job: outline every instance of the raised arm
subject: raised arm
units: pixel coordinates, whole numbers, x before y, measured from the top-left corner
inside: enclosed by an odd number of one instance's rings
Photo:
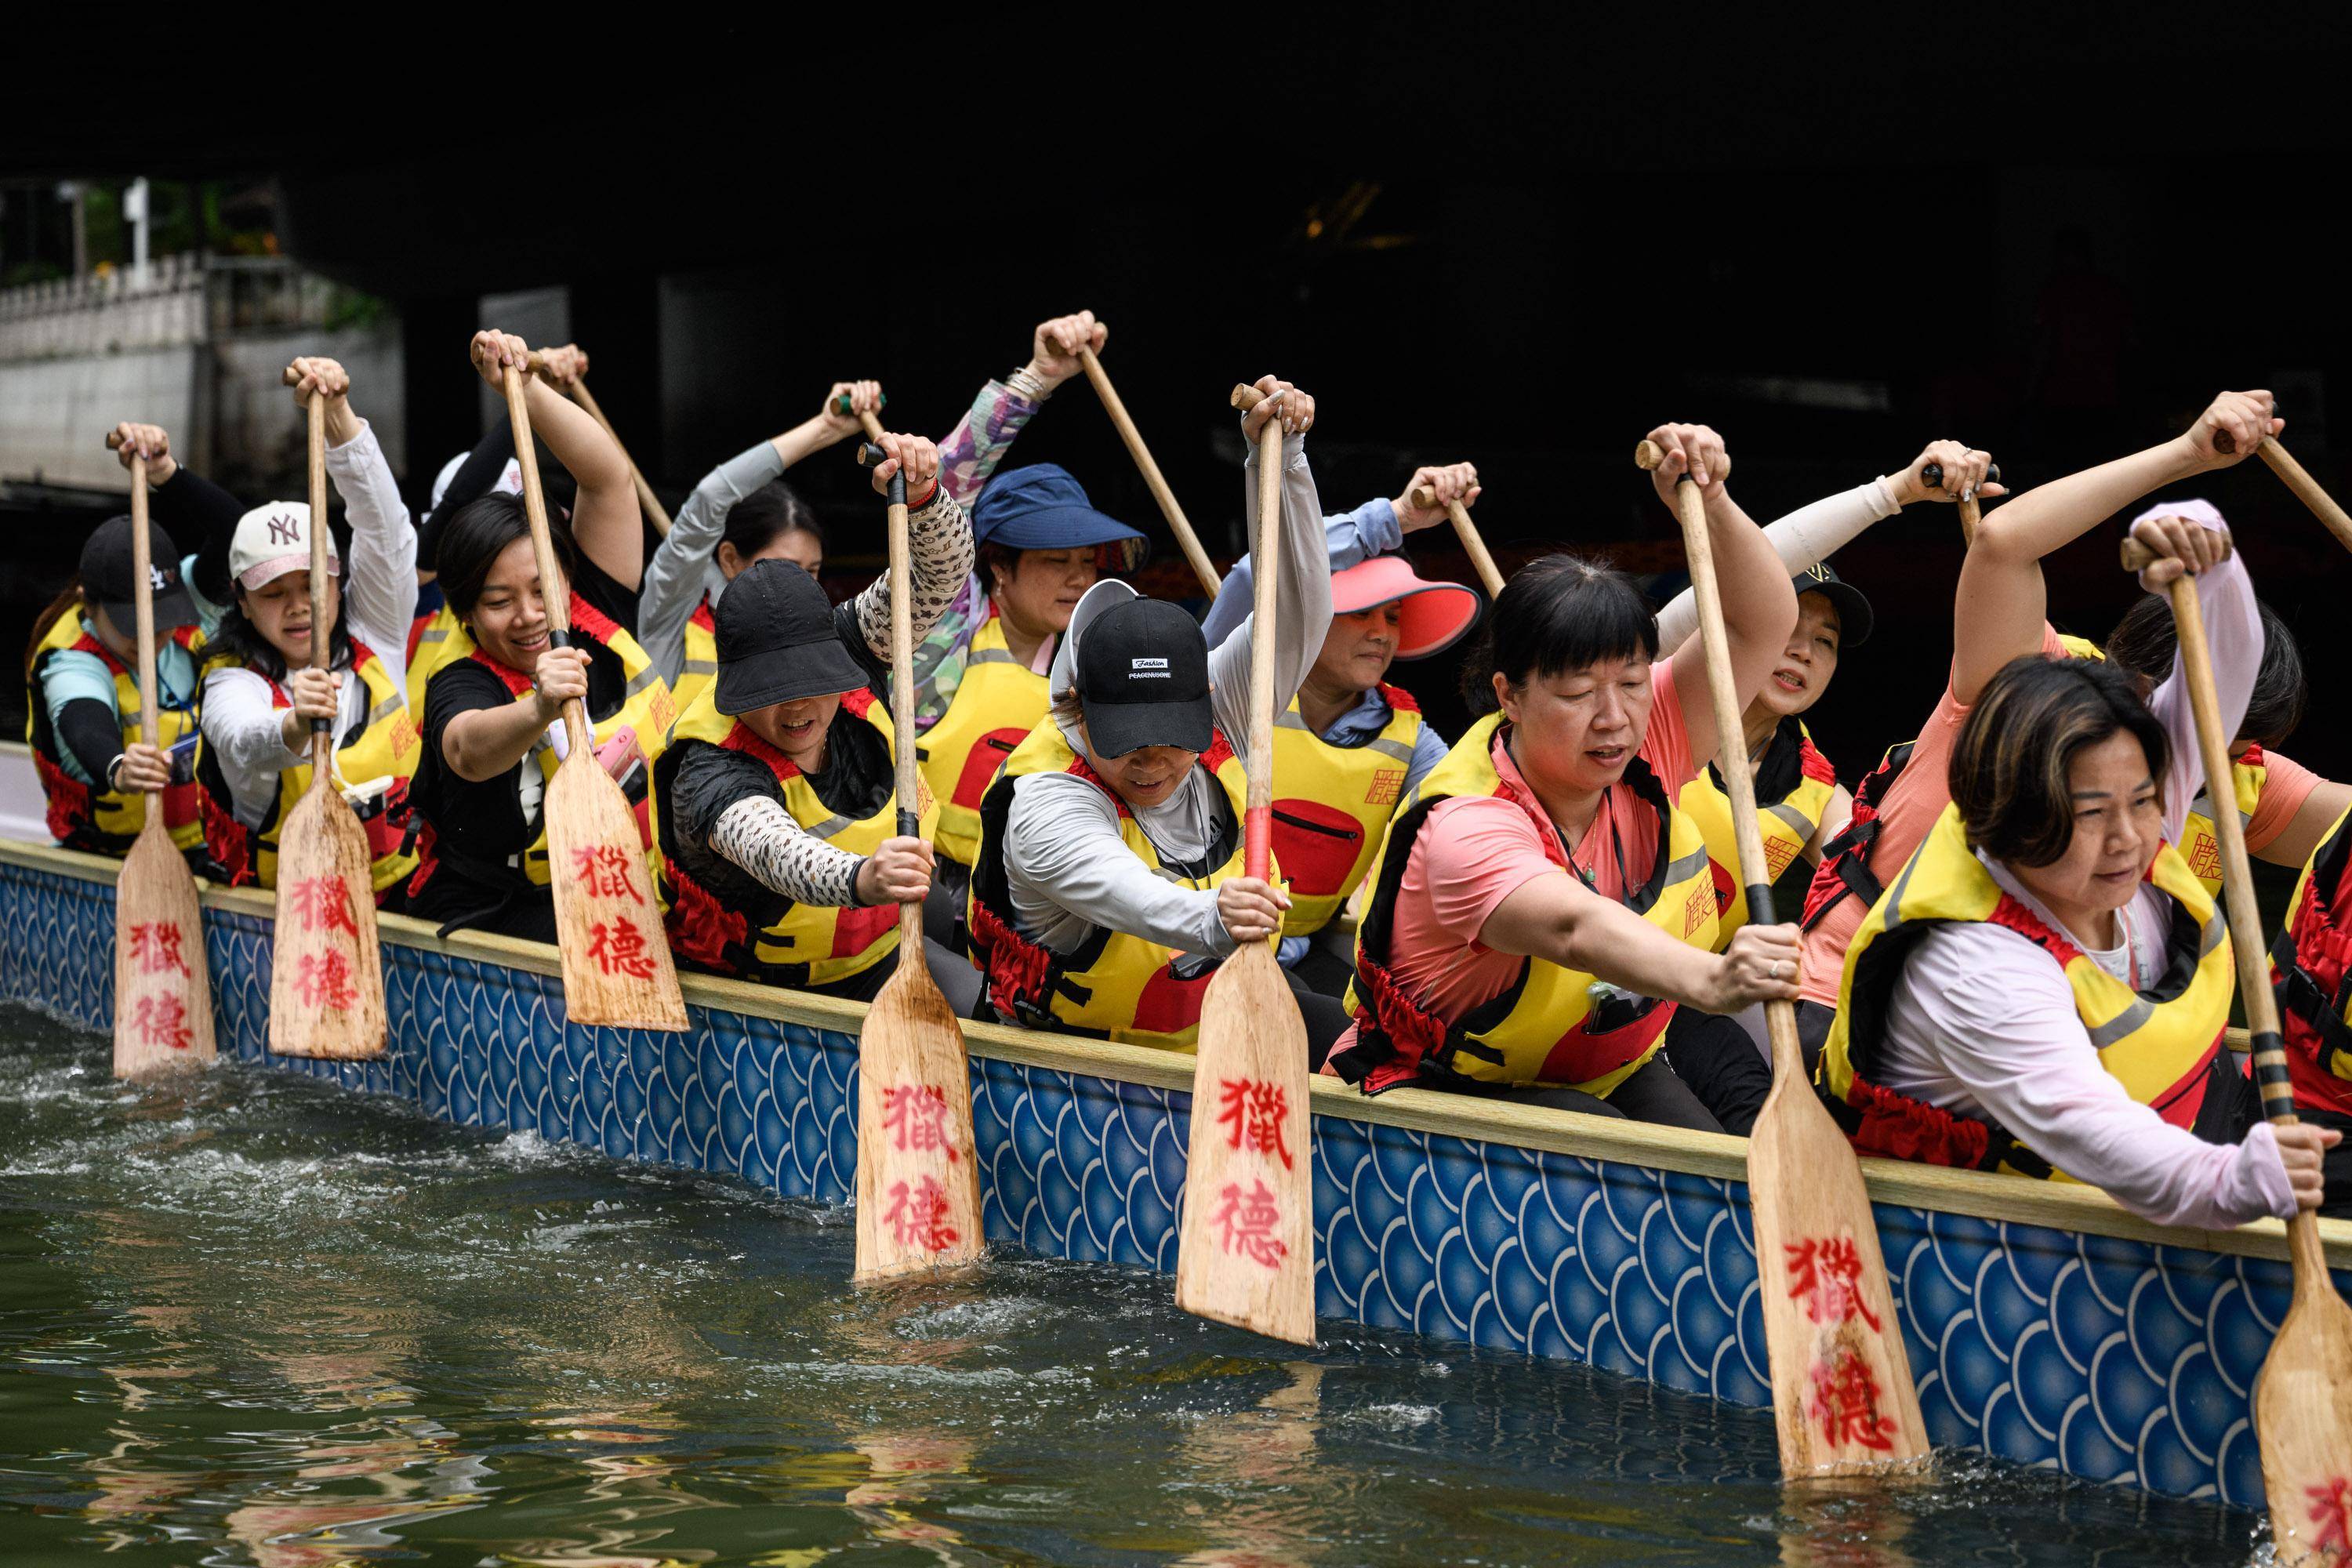
[[[1281,513],[1276,523],[1283,555],[1276,607],[1274,691],[1276,712],[1286,707],[1319,653],[1331,620],[1330,569],[1326,553],[1326,532],[1313,477],[1304,451],[1304,436],[1315,422],[1314,398],[1269,374],[1255,384],[1268,396],[1244,415],[1242,431],[1247,454],[1244,468],[1244,510],[1254,530],[1257,522],[1257,437],[1270,417],[1283,420]],[[1247,752],[1252,722],[1249,690],[1253,640],[1259,631],[1253,616],[1244,618],[1209,654],[1215,721],[1237,752]]]
[[[201,536],[189,584],[204,603],[216,609],[232,602],[235,594],[226,566],[236,525],[247,509],[244,502],[215,484],[180,466],[171,452],[168,434],[162,426],[125,421],[116,426],[111,438],[125,469],[136,455],[148,458],[152,516],[165,530],[194,528]]]
[[[941,481],[939,448],[923,437],[887,433],[880,443],[888,458],[871,470],[875,490],[887,496],[890,481],[903,468],[908,484],[911,634],[918,641],[930,631],[971,574],[975,552],[968,516]],[[890,658],[890,574],[885,572],[858,595],[854,606],[860,634],[876,658],[887,664]]]
[[[1796,618],[1796,599],[1789,576],[1763,532],[1730,498],[1727,482],[1731,465],[1720,437],[1706,426],[1670,424],[1654,428],[1646,438],[1664,453],[1664,460],[1652,476],[1660,499],[1673,511],[1677,482],[1687,473],[1702,495],[1727,634],[1734,688],[1742,707],[1755,696],[1785,648]],[[1703,678],[1680,681],[1679,700],[1693,766],[1702,766],[1717,750],[1717,726],[1707,681]]]
[[[349,403],[350,378],[339,363],[328,358],[300,357],[292,362],[294,400],[304,408],[313,389],[325,393],[326,468],[346,507],[351,554],[345,591],[351,631],[386,659],[402,660],[417,599],[416,538],[404,500],[370,424],[352,410]]]
[[[1077,353],[1082,345],[1099,353],[1108,342],[1108,326],[1087,310],[1050,320],[1034,328],[1031,360],[1003,381],[985,382],[964,416],[940,447],[941,485],[963,506],[969,509],[1029,419],[1059,385],[1083,370]]]
[[[624,587],[635,593],[642,581],[645,565],[642,515],[628,462],[620,447],[588,413],[537,376],[526,374],[526,400],[532,430],[579,487],[570,524],[573,542],[583,555]],[[529,349],[520,337],[486,330],[473,339],[473,360],[484,380],[503,395],[503,368],[509,363],[528,371]]]
[[[2283,429],[2284,421],[2273,417],[2272,394],[2259,391],[2222,394],[2186,432],[2161,444],[2031,489],[1982,519],[1963,566],[1955,600],[1952,693],[1959,704],[1971,705],[2002,664],[2040,650],[2048,609],[2040,563],[2042,559],[2158,488],[2205,471],[2231,466],[2254,450],[2263,437]],[[2215,440],[2225,435],[2235,450],[2224,453]]]

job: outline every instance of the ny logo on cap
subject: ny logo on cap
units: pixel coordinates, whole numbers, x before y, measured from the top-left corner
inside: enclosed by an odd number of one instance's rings
[[[274,515],[268,520],[270,544],[297,544],[301,542],[301,534],[299,521],[289,516],[283,518]]]
[[[1826,581],[1828,576],[1828,570],[1823,564],[1817,563],[1806,568],[1806,574],[1809,578],[1816,582]]]
[[[150,568],[151,586],[155,591],[167,590],[172,584],[172,581],[162,569],[151,563]]]

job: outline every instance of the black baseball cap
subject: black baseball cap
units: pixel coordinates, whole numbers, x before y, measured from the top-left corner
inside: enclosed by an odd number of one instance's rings
[[[1075,640],[1075,685],[1083,707],[1089,748],[1101,756],[1119,756],[1150,745],[1171,746],[1196,752],[1209,750],[1213,725],[1205,638],[1191,615],[1173,604],[1139,597],[1124,584],[1111,579],[1088,591],[1099,605],[1091,616],[1084,599],[1073,616],[1070,635]]]
[[[732,716],[783,701],[856,690],[868,685],[868,678],[843,646],[835,628],[835,612],[822,587],[795,563],[772,558],[756,562],[730,582],[713,613],[718,668],[714,701],[719,711]]]
[[[1874,616],[1868,598],[1853,584],[1842,579],[1825,561],[1795,574],[1791,584],[1799,596],[1810,593],[1824,595],[1837,610],[1840,625],[1840,648],[1849,647],[1865,642],[1873,630]]]
[[[132,518],[123,513],[109,520],[90,534],[80,555],[79,574],[85,601],[98,605],[117,627],[129,635],[135,624],[137,585]],[[180,555],[163,529],[151,521],[149,526],[151,564],[150,582],[154,626],[161,631],[198,624],[200,617],[182,577]]]

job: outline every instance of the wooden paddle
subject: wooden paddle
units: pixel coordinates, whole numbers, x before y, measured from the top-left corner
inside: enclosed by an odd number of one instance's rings
[[[2266,436],[2259,445],[2258,453],[2288,487],[2347,549],[2352,549],[2352,520],[2278,441]],[[2227,455],[2236,452],[2236,438],[2225,430],[2216,430],[2213,439],[2216,449]]]
[[[211,1065],[216,1055],[202,918],[194,877],[166,823],[163,792],[149,791],[144,801],[142,827],[117,876],[116,889],[115,1007],[113,1075],[123,1079]],[[146,459],[134,454],[131,463],[135,613],[142,741],[150,747],[159,744],[158,691]]]
[[[567,1015],[573,1024],[684,1031],[687,1013],[661,921],[654,902],[643,840],[630,803],[598,761],[583,702],[572,698],[562,707],[569,752],[548,786],[542,802]],[[568,647],[569,587],[552,551],[527,405],[525,370],[509,364],[503,381],[552,646]]]
[[[1772,1001],[1765,1008],[1772,1057],[1772,1087],[1749,1137],[1748,1185],[1780,1458],[1788,1480],[1865,1473],[1927,1456],[1929,1448],[1858,1159],[1818,1099],[1806,1073],[1790,1004]],[[1686,479],[1675,490],[1701,631],[1719,745],[1729,752],[1742,736],[1742,705],[1733,679],[1704,499]],[[1720,767],[1729,802],[1751,923],[1777,923],[1748,768]],[[1636,449],[1638,466],[1654,470],[1664,455],[1646,439]]]
[[[1243,945],[1219,966],[1202,1002],[1191,1116],[1188,1175],[1181,1212],[1175,1300],[1186,1310],[1302,1345],[1314,1343],[1314,1272],[1307,1042],[1303,1020],[1269,939]],[[1281,566],[1283,421],[1273,416],[1260,435],[1248,757],[1244,829],[1244,875],[1270,877],[1273,735],[1277,709],[1274,689],[1275,613]],[[1236,386],[1231,405],[1245,411],[1264,399],[1253,386]]]
[[[1221,579],[1092,349],[1082,345],[1077,353],[1087,374],[1130,453],[1204,591],[1213,597],[1219,589]]]
[[[585,384],[584,374],[574,379],[569,390],[570,395],[589,413],[621,448],[644,512],[660,536],[666,538],[672,531],[672,519],[662,505]]]
[[[983,1248],[968,1057],[957,1017],[928,969],[920,900],[900,904],[897,968],[873,1000],[860,1031],[855,1284],[873,1284],[907,1275],[973,1264]],[[898,835],[911,837],[919,833],[908,521],[903,468],[888,481],[888,513],[892,673],[891,692]],[[860,446],[860,465],[883,462],[888,455],[877,445]]]
[[[1456,533],[1490,598],[1498,596],[1504,587],[1504,579],[1487,551],[1467,509],[1458,500],[1446,501],[1445,505]],[[1417,487],[1410,498],[1416,506],[1429,508],[1438,505],[1435,492],[1427,487]]]
[[[333,782],[334,722],[315,719],[312,729],[310,784],[278,827],[273,964],[267,1047],[278,1056],[370,1060],[384,1054],[387,1023],[370,852],[364,829]],[[329,668],[332,623],[326,605],[329,575],[323,395],[314,391],[308,401],[308,422],[312,668]],[[301,375],[289,366],[283,380],[298,385]]]
[[[2278,1563],[2352,1563],[2342,1531],[2347,1500],[2352,1500],[2352,1313],[2329,1279],[2315,1215],[2305,1209],[2286,1222],[2294,1279],[2291,1304],[2254,1388],[2254,1415]],[[2242,830],[2236,812],[2215,812],[2213,824],[2221,847],[2222,888],[2263,1111],[2273,1126],[2294,1125],[2297,1120]],[[2168,585],[2182,668],[2187,677],[2205,777],[2229,779],[2231,731],[2222,722],[2195,579],[2185,574]],[[2122,564],[2136,573],[2157,558],[2138,540],[2126,539]]]
[[[1980,517],[1979,501],[1972,493],[1957,500],[1959,525],[1963,534],[1964,545],[1972,542]],[[1943,489],[1943,471],[1939,463],[1931,461],[1922,468],[1921,479],[1929,489]],[[1987,482],[1998,483],[2001,478],[1998,465],[1989,465],[1985,478]]]
[[[868,443],[875,444],[878,450],[878,444],[884,433],[884,428],[876,411],[858,411],[857,416]],[[835,413],[846,416],[853,412],[848,395],[845,395],[835,398]],[[861,465],[867,460],[867,454],[861,449],[859,456]],[[887,395],[881,400],[887,406]]]

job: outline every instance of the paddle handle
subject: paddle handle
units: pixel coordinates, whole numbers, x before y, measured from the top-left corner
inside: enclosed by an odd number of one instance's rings
[[[1274,730],[1276,719],[1275,686],[1275,619],[1282,562],[1282,419],[1269,416],[1258,436],[1257,513],[1255,535],[1253,540],[1254,589],[1250,682],[1250,726],[1244,826],[1244,876],[1265,879],[1271,867],[1271,812]],[[1266,396],[1247,384],[1237,384],[1230,397],[1231,406],[1246,413]]]
[[[325,455],[325,395],[314,390],[307,400],[308,489],[310,511],[309,589],[310,604],[311,668],[323,672],[330,668],[332,630],[328,613],[328,537]],[[312,788],[326,788],[331,769],[331,719],[311,719]],[[299,382],[299,376],[289,367],[285,374]]]
[[[1965,544],[1971,543],[1980,520],[1980,506],[1973,493],[1957,501],[1958,520]],[[1943,489],[1944,474],[1939,463],[1929,461],[1921,470],[1921,479],[1929,489]],[[2000,482],[2000,473],[1998,465],[1989,465],[1986,476],[1987,482]]]
[[[1504,579],[1486,547],[1466,507],[1456,499],[1444,503],[1456,534],[1490,598],[1499,596],[1504,585]],[[1427,487],[1416,487],[1410,497],[1414,505],[1427,508],[1438,505],[1435,492]]]
[[[1685,474],[1675,487],[1675,508],[1684,540],[1688,573],[1698,614],[1708,689],[1716,721],[1718,752],[1732,759],[1744,734],[1743,706],[1736,689],[1703,496]],[[1778,924],[1755,799],[1752,773],[1748,766],[1721,765],[1717,769],[1730,804],[1738,864],[1750,924]],[[1802,1073],[1802,1055],[1790,1003],[1772,1000],[1764,1007],[1776,1078]],[[1636,465],[1648,471],[1659,468],[1664,454],[1646,439],[1637,446]]]
[[[516,454],[523,484],[525,508],[538,568],[541,594],[551,626],[551,647],[568,647],[569,587],[552,548],[527,403],[527,371],[511,365],[505,367],[502,377]],[[589,755],[593,742],[582,700],[568,698],[562,708],[572,755]],[[530,355],[530,372],[539,369],[540,356]]]
[[[141,732],[142,742],[151,748],[158,746],[160,732],[157,706],[156,645],[152,582],[153,572],[150,534],[147,459],[134,455],[131,463],[132,526],[135,590],[134,615],[142,715]],[[120,445],[110,435],[110,446]]]
[[[1222,581],[1091,347],[1081,346],[1077,353],[1086,374],[1127,447],[1204,591],[1214,596]]]
[[[644,513],[661,537],[667,538],[673,525],[672,520],[658,500],[587,387],[583,376],[575,380],[569,390],[572,396],[593,417],[621,449]],[[535,374],[541,370],[540,357],[535,353],[531,357],[531,369]]]
[[[2223,723],[2195,578],[2185,573],[2168,585],[2182,670],[2187,681],[2208,791],[2226,806],[2210,814],[2221,855],[2221,891],[2231,931],[2255,1077],[2265,1118],[2275,1127],[2298,1123],[2242,822],[2235,811],[2226,808],[2233,769],[2227,751],[2232,731]],[[2287,1224],[2298,1296],[2310,1289],[2332,1291],[2314,1214],[2301,1209]],[[2157,561],[2157,554],[2136,539],[2126,538],[2120,552],[2123,566],[2136,572]]]
[[[903,465],[887,483],[887,540],[890,604],[891,682],[890,705],[893,725],[897,833],[899,837],[915,837],[919,829],[917,741],[915,731],[916,689],[913,670],[911,609],[911,564],[907,493]],[[903,902],[899,917],[902,962],[921,962],[921,901]],[[888,454],[875,441],[859,445],[855,457],[861,467],[873,467],[887,459]],[[869,414],[864,417],[879,430],[878,422]]]
[[[2291,454],[2274,439],[2266,437],[2261,444],[2257,453],[2347,549],[2352,549],[2352,519],[2309,474]],[[2226,431],[2217,434],[2217,440],[2227,437]]]

